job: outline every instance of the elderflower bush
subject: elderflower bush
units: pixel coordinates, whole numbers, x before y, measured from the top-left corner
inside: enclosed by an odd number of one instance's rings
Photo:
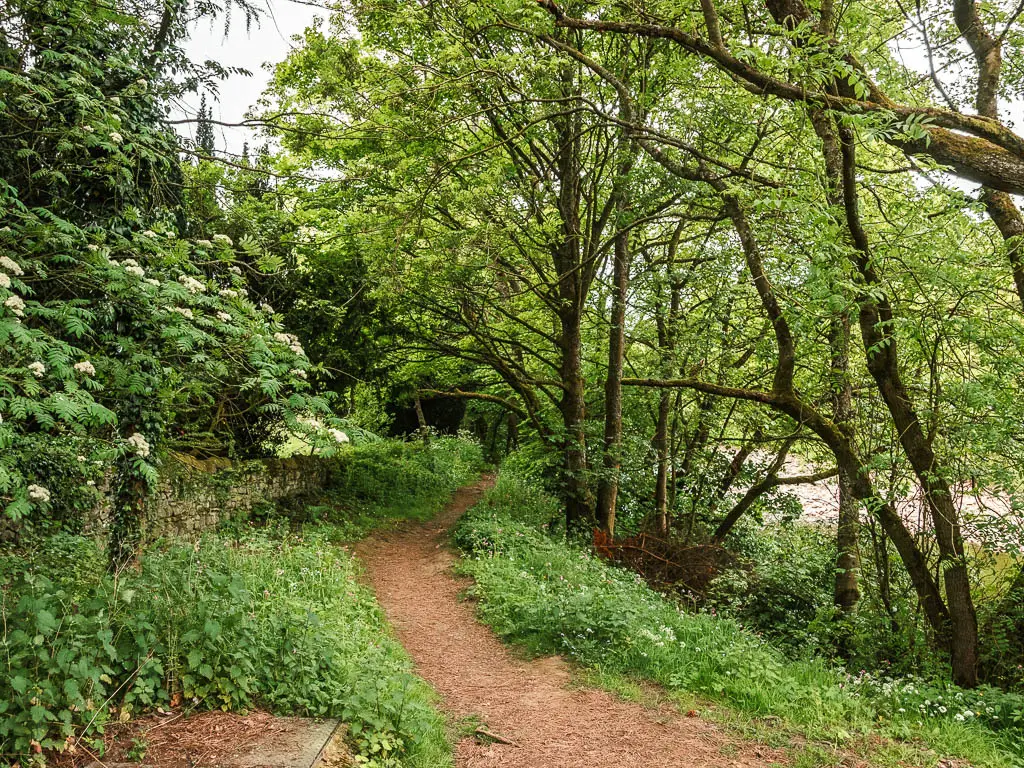
[[[226,453],[254,419],[290,425],[303,413],[337,429],[324,400],[312,394],[307,379],[311,365],[296,337],[278,340],[286,331],[247,289],[236,260],[254,255],[237,251],[228,235],[192,239],[177,194],[181,172],[176,136],[166,127],[157,93],[175,87],[167,75],[168,64],[188,66],[171,44],[156,60],[146,55],[152,43],[149,23],[128,13],[111,18],[85,3],[72,0],[44,9],[15,0],[7,10],[11,24],[31,22],[36,31],[18,65],[4,68],[0,88],[0,510],[8,518],[62,518],[90,507],[100,466],[116,465],[115,517],[129,519],[138,511],[146,488],[155,481],[160,454],[170,447]]]
[[[327,416],[326,403],[308,394],[309,362],[298,338],[281,330],[280,325],[251,301],[239,276],[228,268],[196,270],[196,246],[181,238],[105,236],[101,243],[84,242],[90,237],[84,233],[78,251],[65,267],[50,271],[48,278],[89,285],[89,300],[35,299],[42,291],[23,281],[11,268],[9,295],[0,316],[0,341],[3,378],[0,382],[0,444],[9,449],[0,463],[0,496],[10,517],[18,518],[47,504],[27,493],[32,475],[17,466],[18,436],[42,428],[52,435],[91,435],[96,442],[90,451],[106,461],[120,455],[131,456],[142,476],[152,478],[152,451],[174,409],[209,402],[213,386],[226,386],[240,405],[278,414],[284,423],[306,412],[321,416],[304,416],[337,445],[349,440]],[[38,223],[28,214],[9,231],[16,233]],[[139,415],[118,413],[126,402],[136,401]],[[111,326],[104,313],[117,305],[120,319]],[[95,336],[107,343],[94,344]]]

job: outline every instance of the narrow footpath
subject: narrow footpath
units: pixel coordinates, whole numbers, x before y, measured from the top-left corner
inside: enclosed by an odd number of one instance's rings
[[[767,747],[738,740],[699,718],[686,718],[668,707],[656,709],[618,699],[600,690],[572,687],[566,664],[556,657],[526,661],[515,657],[489,629],[475,620],[472,604],[459,597],[468,584],[451,574],[454,557],[447,549],[445,535],[449,527],[477,501],[492,481],[485,479],[458,491],[444,512],[432,521],[371,537],[357,548],[379,600],[421,674],[441,695],[443,708],[454,723],[470,717],[512,744],[496,743],[469,735],[456,744],[456,765],[460,768],[750,768],[765,768],[782,763],[782,754]]]

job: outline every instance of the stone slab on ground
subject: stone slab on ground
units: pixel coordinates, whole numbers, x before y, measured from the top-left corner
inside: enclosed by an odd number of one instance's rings
[[[95,760],[86,768],[212,768],[341,768],[352,764],[344,742],[344,728],[338,719],[316,720],[305,718],[273,717],[265,713],[243,716],[213,712],[174,721],[173,726],[164,728],[159,722],[154,727],[141,729],[136,736],[148,746],[141,762],[125,762],[123,748],[120,755],[110,754],[111,760]]]

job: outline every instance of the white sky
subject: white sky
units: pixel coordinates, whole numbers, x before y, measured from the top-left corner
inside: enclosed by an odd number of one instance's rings
[[[235,13],[226,37],[223,19],[199,23],[184,48],[192,59],[198,61],[213,60],[224,66],[242,67],[252,73],[250,77],[235,75],[220,83],[218,95],[207,94],[207,103],[211,107],[214,119],[229,123],[241,121],[249,108],[257,102],[268,83],[270,74],[264,65],[277,63],[285,58],[295,45],[291,38],[303,32],[317,16],[326,16],[325,10],[286,0],[256,0],[255,4],[261,9],[261,18],[246,32],[244,19],[240,13]],[[253,148],[261,142],[250,129],[215,126],[218,150],[239,153],[247,140]],[[171,119],[195,118],[201,99],[198,94],[190,94],[183,104],[173,111]],[[183,136],[194,137],[195,123],[176,126]]]

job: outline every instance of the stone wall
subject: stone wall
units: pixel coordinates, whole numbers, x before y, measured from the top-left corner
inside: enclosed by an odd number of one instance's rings
[[[161,468],[161,479],[157,489],[147,506],[144,534],[147,538],[170,534],[191,535],[214,528],[221,522],[244,516],[260,504],[319,490],[325,485],[326,466],[320,458],[306,456],[278,459],[239,461],[234,462],[224,459],[199,460],[188,456],[171,456]],[[111,506],[108,500],[86,522],[87,533],[104,536],[110,526]]]

